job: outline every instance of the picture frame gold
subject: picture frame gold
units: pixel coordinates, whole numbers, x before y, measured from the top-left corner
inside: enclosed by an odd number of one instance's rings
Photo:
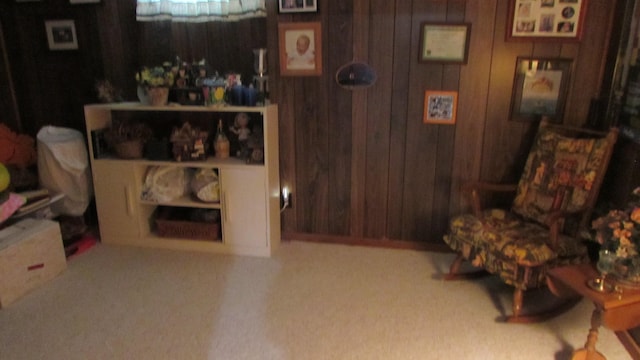
[[[468,59],[468,53],[471,27],[471,23],[439,23],[421,22],[420,41],[419,62],[424,63],[432,62],[466,64]]]
[[[458,91],[425,90],[424,104],[423,123],[428,124],[439,124],[452,125],[456,123],[457,111]]]
[[[74,50],[78,49],[78,44],[75,24],[74,20],[63,19],[65,20],[45,20],[45,26],[49,49],[52,50]]]
[[[547,117],[553,122],[561,122],[563,118],[573,65],[573,60],[565,58],[540,58],[518,57],[516,63],[510,110],[510,120],[515,121],[530,121],[539,120],[542,116]]]
[[[506,28],[506,41],[552,41],[563,42],[580,41],[583,34],[585,14],[589,0],[540,0],[536,1],[526,0],[509,0],[508,24]]]
[[[286,22],[288,23],[278,23],[280,74],[283,76],[320,76],[322,73],[322,45],[321,22]]]

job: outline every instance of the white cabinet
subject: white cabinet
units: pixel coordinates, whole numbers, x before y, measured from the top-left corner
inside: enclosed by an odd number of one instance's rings
[[[92,163],[92,171],[94,179],[94,187],[95,197],[101,202],[97,210],[102,238],[113,239],[118,242],[127,242],[140,236],[138,211],[140,210],[136,203],[138,189],[136,180],[130,164],[114,161],[101,161]]]
[[[230,107],[214,108],[198,106],[179,106],[151,107],[133,103],[89,105],[85,106],[85,116],[101,241],[107,243],[154,247],[180,250],[203,251],[258,256],[270,256],[280,243],[279,177],[277,105],[261,107]],[[201,126],[208,126],[213,130],[220,119],[224,119],[226,127],[233,125],[234,116],[241,112],[248,113],[255,128],[263,132],[264,152],[264,163],[250,163],[238,158],[217,159],[210,153],[206,160],[181,162],[170,160],[157,161],[142,158],[133,160],[120,159],[108,153],[95,154],[95,134],[111,126],[115,118],[119,121],[140,121],[150,123],[156,133],[193,118]],[[218,174],[220,187],[220,203],[203,202],[189,195],[162,203],[142,199],[141,195],[146,174],[151,166],[176,166],[189,169],[212,168]],[[221,231],[206,237],[190,238],[186,236],[172,237],[158,231],[155,218],[158,212],[167,209],[182,214],[204,210],[219,216]]]
[[[225,242],[235,248],[251,247],[263,245],[268,235],[267,231],[268,227],[266,213],[268,209],[265,195],[265,176],[262,168],[234,168],[221,172],[221,184],[224,189],[222,193],[223,209],[222,216]]]

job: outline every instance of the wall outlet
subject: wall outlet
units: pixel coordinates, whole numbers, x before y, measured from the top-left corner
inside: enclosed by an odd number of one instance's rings
[[[281,209],[283,210],[287,208],[292,208],[293,206],[292,199],[292,195],[288,190],[286,187],[282,192],[280,197],[281,203],[280,201]]]

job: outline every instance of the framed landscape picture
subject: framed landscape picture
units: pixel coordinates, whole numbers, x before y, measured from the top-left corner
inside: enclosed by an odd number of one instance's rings
[[[556,122],[560,122],[563,116],[572,68],[572,59],[525,58],[519,57],[517,61],[512,94],[511,109],[511,120],[520,121],[530,121],[539,119],[544,115]]]

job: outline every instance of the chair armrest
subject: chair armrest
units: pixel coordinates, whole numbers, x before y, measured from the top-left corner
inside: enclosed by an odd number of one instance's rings
[[[551,212],[547,217],[546,222],[549,227],[550,234],[549,243],[553,250],[557,248],[559,234],[564,224],[564,220],[569,217],[581,214],[589,210],[588,208],[585,207],[571,211],[558,210]],[[583,227],[585,224],[579,224],[579,227]]]
[[[467,198],[472,208],[474,214],[477,218],[482,220],[483,218],[482,214],[483,210],[481,195],[481,193],[510,192],[514,192],[518,189],[516,184],[503,184],[484,182],[470,182],[464,184],[461,189]]]

